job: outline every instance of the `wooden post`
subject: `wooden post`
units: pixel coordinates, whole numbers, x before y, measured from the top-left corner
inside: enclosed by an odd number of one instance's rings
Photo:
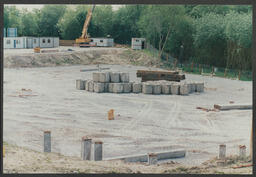
[[[241,70],[239,70],[238,77],[239,81],[240,80],[241,74]]]
[[[199,70],[200,76],[202,72],[202,68],[200,63],[199,66]]]
[[[191,72],[193,72],[193,61],[191,64]]]

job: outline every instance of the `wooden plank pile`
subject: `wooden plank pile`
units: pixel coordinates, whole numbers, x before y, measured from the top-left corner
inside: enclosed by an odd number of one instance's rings
[[[184,80],[185,79],[185,75],[183,74],[179,74],[179,72],[177,71],[159,71],[143,70],[137,70],[137,77],[141,77],[142,81],[142,82],[151,81],[165,80],[169,81],[173,81],[180,82],[180,80]]]

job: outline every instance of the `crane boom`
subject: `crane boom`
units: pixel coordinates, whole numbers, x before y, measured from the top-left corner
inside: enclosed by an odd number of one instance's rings
[[[83,43],[89,43],[90,41],[90,39],[88,33],[87,34],[89,24],[92,16],[92,14],[96,5],[93,5],[92,9],[89,9],[84,23],[82,33],[80,37],[81,38],[76,39],[76,43],[80,44]]]

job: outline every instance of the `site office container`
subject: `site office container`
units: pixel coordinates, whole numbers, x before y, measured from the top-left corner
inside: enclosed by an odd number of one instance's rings
[[[59,47],[59,38],[57,37],[39,37],[39,47],[42,48],[48,48]]]
[[[7,37],[17,37],[17,28],[7,28]]]
[[[4,48],[27,48],[26,37],[7,37],[9,38],[4,38]]]
[[[145,49],[146,43],[146,39],[144,38],[132,38],[132,44],[131,45],[132,49],[137,50]]]
[[[91,38],[91,42],[90,43],[91,45],[95,45],[101,47],[113,47],[114,45],[114,39],[112,38]]]

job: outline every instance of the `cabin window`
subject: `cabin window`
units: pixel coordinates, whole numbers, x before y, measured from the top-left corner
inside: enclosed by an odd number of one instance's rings
[[[36,39],[34,39],[34,44],[36,44]]]
[[[45,39],[44,38],[42,42],[45,43]]]
[[[20,40],[16,40],[16,44],[20,44]]]
[[[7,39],[6,44],[10,44],[10,40],[8,40]]]
[[[103,40],[100,40],[100,42],[103,42]]]
[[[52,42],[50,41],[52,40],[48,39],[48,43]]]
[[[139,42],[139,40],[136,40],[136,42]]]

